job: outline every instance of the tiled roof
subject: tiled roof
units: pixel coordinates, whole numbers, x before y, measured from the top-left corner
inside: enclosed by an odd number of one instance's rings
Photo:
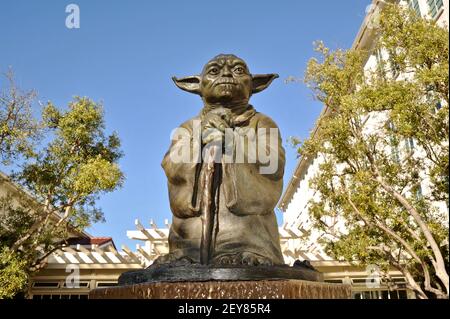
[[[109,242],[111,242],[115,248],[115,246],[112,237],[92,237],[88,238],[78,237],[72,237],[74,238],[69,238],[67,241],[69,245],[78,245],[76,244],[85,245],[92,245],[92,244],[101,246]]]

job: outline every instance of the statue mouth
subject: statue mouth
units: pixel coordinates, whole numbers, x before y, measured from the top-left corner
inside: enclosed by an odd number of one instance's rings
[[[228,87],[237,86],[237,84],[231,83],[222,83],[215,85],[218,86],[223,86]]]
[[[230,85],[237,86],[238,84],[239,83],[235,80],[230,78],[220,78],[222,79],[218,79],[214,85],[214,86],[225,85]]]

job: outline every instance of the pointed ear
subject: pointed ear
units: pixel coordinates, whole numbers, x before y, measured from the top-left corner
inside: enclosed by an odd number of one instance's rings
[[[200,88],[200,84],[201,78],[198,76],[190,76],[178,79],[176,77],[172,77],[172,79],[178,88],[179,88],[185,91],[196,94],[201,95]]]
[[[274,79],[278,78],[280,76],[277,74],[254,74],[256,75],[252,75],[252,82],[253,84],[252,93],[257,93],[262,91],[268,87]]]

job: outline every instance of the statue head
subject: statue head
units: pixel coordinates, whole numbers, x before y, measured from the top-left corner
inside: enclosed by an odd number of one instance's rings
[[[240,58],[231,54],[220,54],[213,58],[205,65],[201,74],[182,78],[179,79],[175,77],[171,78],[179,88],[188,92],[200,95],[206,105],[215,106],[221,106],[231,108],[236,105],[247,104],[252,94],[260,92],[267,88],[273,80],[277,78],[278,74],[258,74],[252,75],[249,70],[246,63]]]

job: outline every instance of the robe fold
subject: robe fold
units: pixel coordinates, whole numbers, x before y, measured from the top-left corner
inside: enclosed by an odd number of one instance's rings
[[[244,112],[235,116],[233,120],[233,126],[236,132],[234,136],[243,137],[234,140],[231,148],[234,152],[231,162],[222,157],[221,183],[217,194],[218,206],[215,218],[212,253],[212,262],[224,256],[247,252],[264,257],[276,264],[284,264],[280,246],[278,228],[274,209],[282,193],[285,154],[278,128],[274,121],[264,114],[256,112],[250,104]],[[170,207],[174,216],[169,235],[169,251],[177,258],[188,257],[197,263],[200,259],[200,245],[202,229],[201,213],[200,209],[202,193],[202,175],[205,171],[204,164],[194,160],[195,156],[196,134],[194,130],[195,121],[201,121],[201,114],[187,121],[180,126],[189,134],[189,138],[174,139],[162,162],[162,166],[168,179]],[[173,161],[170,154],[179,152],[187,146],[191,151],[191,160],[185,163]],[[256,153],[261,152],[266,155],[264,163],[259,156],[252,157],[248,150],[249,143],[257,146]],[[276,130],[276,143],[270,142],[270,128]],[[236,163],[238,149],[242,151],[243,159]],[[258,141],[264,137],[267,143],[261,146]],[[249,129],[254,129],[255,135],[246,135]],[[272,169],[266,170],[272,162]]]

